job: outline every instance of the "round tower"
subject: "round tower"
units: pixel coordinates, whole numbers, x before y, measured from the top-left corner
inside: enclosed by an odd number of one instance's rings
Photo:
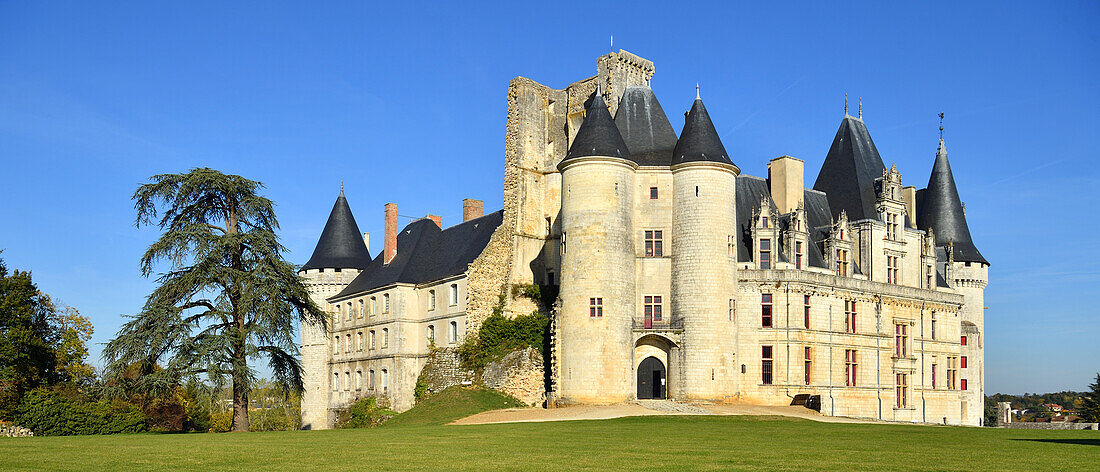
[[[673,175],[674,201],[671,249],[671,303],[673,323],[683,320],[683,345],[680,350],[681,364],[671,395],[679,399],[719,400],[734,394],[736,387],[734,324],[732,310],[736,296],[735,183],[739,170],[730,159],[701,100],[697,95],[675,149],[671,169]]]
[[[327,309],[326,299],[340,293],[371,261],[368,250],[341,188],[340,194],[335,203],[312,257],[299,271],[299,275],[304,279],[312,300],[323,310]],[[332,426],[333,419],[329,409],[331,346],[329,335],[323,327],[303,323],[300,327],[301,344],[300,349],[304,389],[301,405],[302,429],[327,429]],[[333,322],[330,317],[329,329]]]
[[[635,252],[632,234],[634,186],[636,164],[629,159],[628,151],[601,95],[596,93],[567,155],[557,167],[562,174],[561,221],[562,230],[560,308],[557,314],[560,333],[559,351],[560,359],[558,401],[564,404],[576,403],[599,404],[615,403],[632,399],[634,394],[631,327],[635,310]]]

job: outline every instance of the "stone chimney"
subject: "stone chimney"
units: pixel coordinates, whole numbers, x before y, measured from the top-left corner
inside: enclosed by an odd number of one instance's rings
[[[788,213],[795,210],[804,195],[804,160],[785,155],[774,159],[768,163],[769,185],[772,198],[775,203],[780,214]]]
[[[437,226],[441,228],[441,217],[438,215],[434,215],[428,214],[430,215],[426,215],[426,217],[432,220]]]
[[[902,188],[902,196],[905,203],[905,208],[913,227],[917,227],[917,218],[915,206],[916,200],[916,187],[912,186]]]
[[[397,205],[393,203],[386,203],[384,209],[384,226],[385,230],[384,249],[384,263],[388,264],[395,257],[397,250]]]
[[[369,254],[370,245],[369,242],[369,233],[365,232],[363,234],[363,241],[366,248]]]
[[[484,209],[484,205],[483,201],[469,198],[463,199],[463,222],[471,220],[483,216]]]

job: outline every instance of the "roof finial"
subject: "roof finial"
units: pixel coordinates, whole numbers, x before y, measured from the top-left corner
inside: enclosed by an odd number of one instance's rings
[[[344,196],[344,185],[343,180],[341,180],[340,189],[340,195],[341,197]]]
[[[943,129],[944,131],[943,125],[944,113],[941,111],[938,116],[939,116],[940,120],[939,133],[940,131],[940,139],[942,142],[943,138]]]
[[[861,121],[862,119],[862,99],[860,96],[859,100],[858,117]]]
[[[697,81],[696,88],[696,99],[699,100],[700,98],[700,87],[698,82]]]
[[[610,35],[610,43],[612,53],[614,51],[613,40],[613,35],[614,34]]]
[[[844,95],[844,115],[848,117],[848,96],[846,92]]]

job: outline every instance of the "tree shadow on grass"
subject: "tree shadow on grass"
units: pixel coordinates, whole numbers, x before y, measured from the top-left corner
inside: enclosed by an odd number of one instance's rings
[[[1013,438],[1012,441],[1025,441],[1049,443],[1072,444],[1096,446],[1100,446],[1100,439],[1087,439],[1081,438],[1073,439],[1031,438]]]

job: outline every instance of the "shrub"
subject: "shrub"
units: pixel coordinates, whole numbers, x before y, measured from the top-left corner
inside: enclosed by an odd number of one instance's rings
[[[208,432],[227,432],[231,430],[232,424],[232,411],[222,411],[218,412],[210,413],[210,424]]]
[[[261,431],[290,431],[299,429],[301,425],[300,413],[297,409],[285,407],[273,407],[271,408],[256,409],[249,412],[250,422],[250,431],[254,432]]]
[[[336,428],[358,428],[375,427],[380,425],[397,414],[385,406],[379,404],[375,397],[366,397],[358,400],[349,407],[337,412]]]
[[[33,431],[37,435],[49,436],[130,433],[146,431],[146,417],[139,407],[121,400],[110,401],[106,400],[92,401],[80,396],[68,396],[46,389],[35,389],[24,396],[16,412],[16,423]]]
[[[501,358],[510,351],[532,347],[544,352],[548,323],[548,319],[539,313],[524,315],[509,319],[495,312],[483,322],[476,336],[469,337],[457,351],[462,358],[463,367],[477,371],[483,370],[488,363]]]

